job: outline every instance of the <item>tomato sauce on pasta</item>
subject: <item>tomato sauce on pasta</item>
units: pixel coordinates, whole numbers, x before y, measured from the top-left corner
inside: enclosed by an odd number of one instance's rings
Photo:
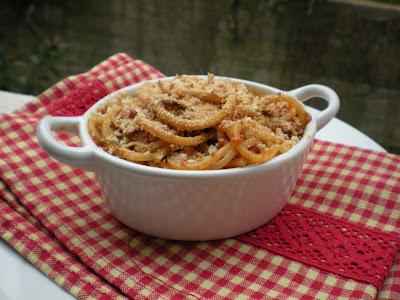
[[[301,139],[305,127],[311,118],[304,108],[304,105],[294,98],[283,93],[263,95],[250,90],[243,84],[231,80],[215,78],[211,73],[206,78],[184,75],[175,77],[171,80],[145,84],[131,94],[120,94],[109,101],[89,117],[88,125],[90,134],[95,143],[104,150],[111,154],[132,162],[157,167],[184,170],[207,170],[240,167],[263,163],[288,150]]]

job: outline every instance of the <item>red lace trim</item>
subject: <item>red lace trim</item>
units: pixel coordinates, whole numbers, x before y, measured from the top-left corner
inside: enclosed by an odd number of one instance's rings
[[[379,290],[393,263],[393,259],[399,248],[398,240],[394,235],[374,230],[327,215],[297,206],[288,204],[274,219],[254,231],[239,237],[242,241],[252,244],[314,267],[356,280],[372,284]]]
[[[84,113],[93,105],[100,99],[107,95],[109,92],[103,83],[99,80],[95,79],[85,81],[79,88],[72,90],[63,96],[52,101],[47,107],[48,110],[51,115],[66,116],[78,116]]]

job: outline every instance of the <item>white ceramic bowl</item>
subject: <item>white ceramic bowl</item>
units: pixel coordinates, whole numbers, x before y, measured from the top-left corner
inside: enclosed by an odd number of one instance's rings
[[[79,117],[46,117],[41,120],[37,129],[37,134],[40,144],[46,152],[59,161],[85,170],[94,171],[104,197],[113,215],[127,226],[144,233],[163,238],[181,240],[207,240],[224,238],[240,234],[254,229],[272,219],[286,204],[297,180],[307,153],[316,133],[334,117],[339,108],[339,98],[333,90],[325,86],[312,84],[287,92],[302,102],[313,97],[320,97],[328,101],[328,107],[312,118],[305,130],[303,138],[289,151],[263,164],[241,168],[217,170],[195,171],[184,171],[158,168],[132,163],[106,153],[93,142],[88,132],[87,124],[89,116],[100,106],[120,92],[132,92],[144,83],[139,83],[122,89],[101,99],[83,115]],[[60,127],[79,130],[82,147],[73,147],[67,146],[54,139],[51,130]],[[263,84],[232,78],[228,78],[269,94],[283,91]],[[171,76],[160,80],[170,80]]]

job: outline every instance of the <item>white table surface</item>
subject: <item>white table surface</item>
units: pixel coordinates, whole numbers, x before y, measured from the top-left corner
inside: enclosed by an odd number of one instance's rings
[[[2,240],[0,240],[0,299],[5,300],[21,300],[30,299],[55,300],[74,299],[71,295],[66,292],[35,268],[26,260],[16,252]],[[325,127],[317,133],[316,137],[319,139],[358,147],[378,151],[386,151],[381,146],[360,131],[340,120],[335,118]],[[18,94],[0,91],[0,113],[8,113],[13,111],[32,99],[32,96]],[[319,112],[312,109],[313,113]]]

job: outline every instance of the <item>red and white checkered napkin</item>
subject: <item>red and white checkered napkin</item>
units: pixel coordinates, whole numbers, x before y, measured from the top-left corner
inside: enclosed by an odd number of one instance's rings
[[[237,238],[211,242],[189,243],[162,240],[150,237],[128,229],[113,218],[106,207],[92,173],[84,172],[56,162],[41,150],[34,133],[39,119],[47,113],[78,114],[105,94],[128,84],[162,75],[150,66],[119,53],[87,73],[68,78],[46,91],[21,111],[0,117],[0,198],[0,236],[48,276],[77,297],[112,299],[119,297],[166,299],[175,298],[203,298],[362,299],[400,299],[400,257],[397,253],[400,222],[400,157],[319,141],[314,145],[288,206],[275,219],[256,231]],[[77,136],[64,133],[58,136],[69,144],[78,144]]]

